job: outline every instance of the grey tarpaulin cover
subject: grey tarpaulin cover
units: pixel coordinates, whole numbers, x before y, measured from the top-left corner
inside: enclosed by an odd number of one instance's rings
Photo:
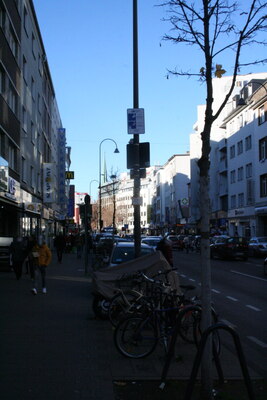
[[[121,279],[125,279],[126,275],[132,275],[139,271],[143,271],[146,275],[150,277],[156,274],[157,272],[171,269],[170,265],[160,251],[156,251],[155,253],[149,254],[113,267],[108,267],[98,271],[93,271],[93,293],[101,295],[108,299],[112,298],[118,291],[118,281]],[[181,293],[179,285],[179,278],[176,272],[173,271],[168,274],[168,279],[171,285],[172,289],[176,289],[178,295]]]

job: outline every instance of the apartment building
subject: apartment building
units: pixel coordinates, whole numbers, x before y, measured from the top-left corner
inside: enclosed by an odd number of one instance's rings
[[[230,235],[251,236],[262,236],[267,235],[267,134],[266,130],[267,118],[267,81],[263,79],[252,79],[245,84],[238,96],[238,106],[227,117],[223,122],[223,126],[226,131],[228,174],[228,229]]]
[[[216,232],[220,233],[229,232],[228,215],[231,205],[231,193],[229,198],[230,183],[233,178],[233,172],[231,177],[231,163],[229,153],[230,150],[228,136],[230,130],[232,130],[231,138],[239,136],[238,142],[243,134],[249,136],[243,129],[243,133],[236,133],[240,129],[240,125],[234,126],[233,120],[230,124],[227,132],[226,127],[227,116],[239,113],[240,107],[239,103],[240,93],[243,87],[245,88],[252,79],[261,80],[266,78],[266,73],[259,73],[255,74],[243,75],[237,77],[236,83],[232,97],[219,117],[214,123],[212,127],[210,139],[211,148],[210,157],[210,210],[211,232]],[[191,178],[190,223],[195,226],[196,231],[199,227],[199,220],[200,216],[199,205],[199,175],[197,162],[201,155],[201,134],[204,125],[205,111],[205,105],[199,105],[197,121],[194,126],[194,133],[190,135],[191,174]],[[224,77],[220,79],[217,78],[213,80],[214,96],[214,103],[213,108],[216,111],[227,93],[232,77]],[[239,180],[243,170],[237,170],[235,174],[239,173]],[[240,191],[239,199],[242,205],[242,195]],[[245,230],[248,236],[249,231]],[[245,110],[249,114],[249,110]],[[245,119],[249,117],[244,116]]]
[[[36,234],[44,233],[47,238],[56,228],[56,224],[63,220],[66,207],[65,178],[66,156],[66,144],[65,131],[62,126],[46,54],[32,0],[0,0],[0,40],[1,48],[0,71],[0,167],[1,173],[0,182],[0,235],[8,236]],[[61,166],[61,187],[59,179],[59,154],[63,147],[63,169]],[[64,190],[64,195],[60,197],[60,191]],[[63,129],[63,139],[59,134]]]

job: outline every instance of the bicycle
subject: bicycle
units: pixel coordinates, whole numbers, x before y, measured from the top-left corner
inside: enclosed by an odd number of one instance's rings
[[[182,339],[190,343],[195,343],[198,347],[201,336],[200,322],[202,309],[198,299],[194,299],[186,300],[185,295],[179,296],[169,293],[161,293],[157,306],[154,301],[150,300],[146,306],[146,312],[128,316],[128,317],[118,323],[114,333],[114,339],[115,345],[119,352],[125,356],[132,358],[142,358],[151,354],[160,340],[163,344],[167,353],[169,341],[175,329],[178,329],[178,332]],[[220,340],[219,336],[215,336],[214,341],[217,353],[220,351]],[[217,313],[212,308],[212,318],[214,323],[218,321]],[[181,286],[188,290],[194,288],[194,286]],[[185,305],[185,303],[190,303],[190,305]]]
[[[143,272],[139,272],[138,274],[133,277],[134,289],[122,289],[111,299],[108,312],[110,321],[115,328],[120,321],[128,315],[136,313],[136,312],[140,312],[142,308],[145,308],[145,302],[149,299],[153,298],[158,286],[161,285],[164,281],[167,286],[169,283],[167,277],[170,272],[174,271],[174,269],[164,271],[160,271],[151,278],[147,277]],[[165,279],[162,281],[155,281],[156,276],[158,278],[162,275]],[[138,290],[134,288],[137,286]]]

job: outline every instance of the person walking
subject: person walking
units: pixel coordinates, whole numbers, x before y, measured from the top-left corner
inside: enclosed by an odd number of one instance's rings
[[[173,257],[172,246],[169,242],[166,237],[163,237],[159,242],[156,249],[162,252],[163,255],[166,259],[172,268],[173,266]]]
[[[33,281],[34,279],[34,272],[35,262],[34,258],[32,254],[32,250],[35,244],[36,243],[37,243],[35,238],[32,234],[28,239],[26,250],[27,254],[28,262],[28,267],[27,274],[29,271],[30,275],[30,277]]]
[[[25,259],[27,255],[23,240],[21,237],[16,237],[18,238],[14,238],[14,239],[10,246],[10,260],[11,266],[12,266],[18,281],[21,278],[22,274],[23,264]]]
[[[75,245],[77,253],[77,258],[80,259],[82,255],[83,245],[83,239],[81,235],[79,234],[77,234],[75,238]]]
[[[60,234],[56,236],[54,241],[54,245],[56,249],[57,253],[57,258],[59,263],[61,264],[62,262],[62,258],[64,250],[66,246],[66,242],[64,237],[62,233],[58,233]]]
[[[49,265],[51,261],[52,255],[51,251],[44,241],[42,241],[42,245],[38,246],[37,241],[34,245],[32,251],[33,256],[35,261],[34,278],[34,287],[32,288],[32,292],[35,296],[37,294],[37,290],[39,277],[39,274],[41,274],[42,286],[42,291],[45,295],[47,293],[46,284],[46,269],[48,265]]]

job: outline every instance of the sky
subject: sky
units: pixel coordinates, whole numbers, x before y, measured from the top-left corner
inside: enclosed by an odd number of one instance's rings
[[[71,147],[71,170],[75,172],[74,186],[76,192],[88,192],[96,201],[99,175],[99,153],[101,147],[101,161],[106,163],[108,176],[121,173],[126,171],[126,145],[132,137],[127,131],[127,109],[133,108],[132,0],[33,0],[52,78],[63,127],[66,129],[67,145]],[[197,118],[197,105],[205,103],[205,86],[194,78],[168,76],[168,70],[181,69],[198,71],[203,64],[202,54],[191,47],[181,47],[162,40],[165,33],[170,33],[170,24],[162,19],[168,15],[158,0],[138,0],[138,49],[139,71],[139,107],[145,110],[145,134],[140,135],[140,142],[150,142],[150,165],[164,165],[173,154],[183,154],[189,151],[189,137]],[[265,72],[267,67],[261,66],[243,72]],[[120,153],[114,154],[115,146],[113,139],[117,144]]]

